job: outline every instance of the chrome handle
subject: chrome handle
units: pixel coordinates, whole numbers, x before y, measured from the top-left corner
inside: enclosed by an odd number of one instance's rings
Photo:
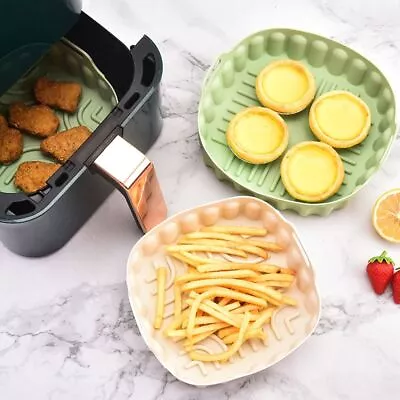
[[[143,232],[147,232],[155,226],[162,222],[167,217],[167,210],[164,198],[158,181],[153,163],[147,159],[147,157],[121,137],[117,136],[113,140],[103,151],[94,162],[95,166],[103,176],[113,183],[116,188],[123,194],[127,201],[134,216]]]

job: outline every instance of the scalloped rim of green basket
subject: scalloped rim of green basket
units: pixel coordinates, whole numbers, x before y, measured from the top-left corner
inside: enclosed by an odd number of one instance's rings
[[[199,111],[197,116],[198,132],[203,151],[205,152],[214,170],[218,170],[232,186],[236,185],[241,187],[243,191],[265,200],[273,200],[279,210],[288,209],[301,214],[296,207],[312,208],[321,210],[328,207],[330,208],[327,215],[334,211],[345,207],[348,201],[367,185],[374,175],[381,167],[386,160],[392,148],[397,131],[398,125],[397,118],[396,99],[394,90],[387,76],[380,67],[356,50],[336,40],[331,39],[313,32],[281,27],[275,27],[268,29],[259,31],[249,35],[232,47],[230,51],[222,53],[218,56],[206,73],[202,86],[198,110],[200,110],[205,98],[204,94],[206,86],[213,75],[218,73],[220,68],[223,66],[224,57],[234,52],[240,46],[254,37],[268,32],[280,30],[281,31],[288,31],[299,34],[310,34],[316,37],[339,45],[356,53],[362,58],[366,60],[378,70],[380,71],[387,81],[391,92],[393,96],[394,116],[394,127],[391,138],[379,163],[373,167],[373,170],[362,184],[356,186],[352,192],[347,195],[335,200],[327,202],[309,203],[298,201],[294,199],[285,199],[269,194],[267,195],[256,190],[251,190],[229,177],[222,168],[215,163],[207,150],[203,140],[202,125],[200,121],[201,116]],[[289,207],[283,207],[278,204],[280,201],[290,205]],[[311,212],[311,215],[316,215],[316,212]]]

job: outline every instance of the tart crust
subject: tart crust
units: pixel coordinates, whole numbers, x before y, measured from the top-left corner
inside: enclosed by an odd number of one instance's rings
[[[256,82],[256,93],[258,98],[262,105],[283,114],[295,114],[305,109],[312,101],[315,96],[316,90],[316,86],[314,77],[306,67],[299,62],[291,60],[281,60],[270,63],[262,70],[257,77]]]
[[[369,132],[371,124],[371,116],[370,111],[366,103],[358,97],[347,91],[331,91],[318,98],[313,104],[310,110],[309,117],[309,122],[310,128],[316,137],[320,140],[336,148],[348,148],[356,145],[362,142],[367,136]]]
[[[251,107],[245,109],[240,112],[231,120],[226,133],[226,139],[228,145],[237,157],[246,162],[253,164],[264,164],[275,160],[287,149],[289,135],[287,126],[284,120],[274,111],[261,107]]]

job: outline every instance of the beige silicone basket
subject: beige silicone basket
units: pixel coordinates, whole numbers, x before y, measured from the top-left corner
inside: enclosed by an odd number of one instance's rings
[[[259,199],[244,196],[231,198],[197,207],[180,213],[171,217],[148,233],[132,248],[127,265],[127,284],[130,303],[141,334],[147,345],[164,367],[178,379],[191,385],[204,386],[222,383],[258,372],[267,368],[286,357],[305,342],[315,329],[320,315],[320,300],[312,267],[293,226],[277,211],[271,206]],[[260,341],[252,341],[245,343],[239,354],[235,356],[228,362],[224,364],[192,362],[182,350],[182,346],[163,335],[162,330],[154,330],[153,326],[156,304],[156,267],[168,266],[167,287],[163,328],[173,320],[173,282],[175,277],[184,273],[186,269],[185,265],[169,258],[163,247],[176,243],[181,234],[197,231],[205,226],[211,226],[215,224],[262,227],[268,230],[267,240],[274,241],[282,247],[284,251],[272,255],[268,263],[283,266],[289,266],[296,270],[296,281],[287,293],[298,301],[298,307],[286,307],[277,312],[272,319],[273,329],[265,327],[269,340],[268,347]],[[200,343],[199,350],[210,352],[223,352],[224,344],[215,336]]]

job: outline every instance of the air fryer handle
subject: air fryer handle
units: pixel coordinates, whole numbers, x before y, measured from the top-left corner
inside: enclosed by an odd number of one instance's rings
[[[130,187],[119,186],[119,189],[126,199],[131,210],[138,224],[144,233],[147,232],[166,219],[167,214],[167,210],[164,198],[157,178],[155,169],[153,164],[151,162]]]
[[[136,220],[143,232],[147,232],[166,218],[167,214],[166,206],[156,175],[153,163],[142,153],[146,146],[139,146],[138,139],[134,140],[125,131],[134,117],[139,115],[141,110],[146,103],[151,101],[152,96],[159,86],[162,74],[162,61],[161,56],[156,46],[146,35],[130,49],[133,65],[133,79],[129,88],[109,117],[109,126],[105,120],[102,124],[103,130],[97,133],[92,139],[91,144],[97,146],[86,161],[87,165],[97,171],[113,184],[125,197]],[[140,130],[133,133],[138,134]],[[130,142],[135,143],[134,147]]]
[[[133,68],[134,66],[133,80],[129,89],[122,98],[119,103],[119,107],[123,108],[123,117],[121,123],[122,127],[128,123],[130,119],[148,100],[160,83],[163,71],[163,64],[161,55],[156,45],[148,36],[144,35],[137,44],[130,47],[130,51],[132,56]]]
[[[117,136],[113,140],[96,159],[93,164],[101,174],[113,184],[125,197],[134,216],[139,226],[145,233],[165,219],[167,215],[167,209],[157,177],[153,163],[148,160],[146,156],[121,137]]]

